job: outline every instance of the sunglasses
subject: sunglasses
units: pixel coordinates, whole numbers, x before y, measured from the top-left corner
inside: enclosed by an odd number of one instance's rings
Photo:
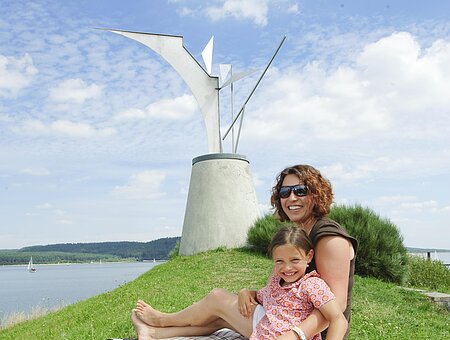
[[[279,196],[284,199],[289,197],[292,191],[296,196],[302,197],[307,195],[308,191],[306,185],[294,185],[292,186],[281,186],[280,190],[279,191]]]

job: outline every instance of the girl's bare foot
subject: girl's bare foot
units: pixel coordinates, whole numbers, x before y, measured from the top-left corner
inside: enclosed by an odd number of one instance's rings
[[[152,337],[153,333],[152,328],[140,319],[136,314],[135,310],[134,309],[131,315],[131,321],[136,331],[138,338],[138,340],[150,340],[155,339]]]
[[[146,324],[150,326],[157,327],[163,327],[165,326],[162,321],[162,319],[164,315],[164,313],[160,312],[153,308],[148,304],[141,300],[138,300],[135,307],[134,311],[137,317]]]

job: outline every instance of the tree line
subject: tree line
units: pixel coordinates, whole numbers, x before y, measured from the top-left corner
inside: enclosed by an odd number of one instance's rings
[[[0,250],[0,264],[26,264],[32,255],[35,262],[46,263],[69,262],[113,261],[131,259],[139,261],[148,260],[168,260],[170,252],[175,246],[180,237],[171,237],[145,242],[131,242],[127,241],[113,242],[85,243],[71,243],[44,245],[29,246],[16,250]]]

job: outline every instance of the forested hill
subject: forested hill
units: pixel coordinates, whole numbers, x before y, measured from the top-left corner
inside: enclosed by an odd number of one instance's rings
[[[130,242],[126,241],[116,242],[86,243],[75,243],[55,244],[39,246],[32,246],[21,248],[19,252],[35,253],[38,252],[55,252],[78,253],[100,254],[115,255],[122,258],[135,258],[138,260],[163,260],[168,259],[169,254],[176,244],[180,237],[172,237],[170,238],[163,238],[147,242]]]

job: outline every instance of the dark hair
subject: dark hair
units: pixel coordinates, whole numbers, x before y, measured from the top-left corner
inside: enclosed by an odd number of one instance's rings
[[[302,228],[293,224],[282,227],[276,232],[272,238],[268,249],[271,256],[274,249],[279,246],[286,245],[291,245],[295,247],[300,250],[302,250],[307,254],[313,247],[313,246],[306,232]]]
[[[279,191],[286,176],[291,174],[297,176],[304,185],[306,185],[308,191],[308,195],[312,195],[314,202],[313,213],[316,218],[319,218],[329,213],[331,204],[333,200],[333,195],[331,183],[316,169],[314,167],[307,165],[295,165],[284,169],[277,177],[275,186],[272,189],[271,204],[275,209],[281,221],[288,221],[289,219],[282,208],[279,195]]]

